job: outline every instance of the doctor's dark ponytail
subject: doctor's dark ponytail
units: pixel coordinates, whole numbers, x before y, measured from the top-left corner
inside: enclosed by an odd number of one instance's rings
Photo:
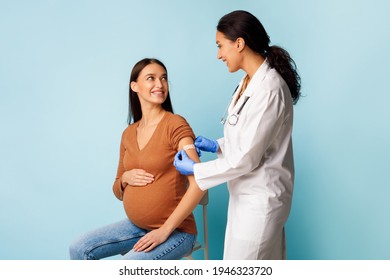
[[[277,46],[271,46],[267,52],[266,56],[268,60],[270,67],[276,69],[286,82],[289,87],[293,100],[293,104],[296,104],[300,96],[301,81],[298,72],[297,74],[297,69],[296,65],[294,61],[286,50]]]
[[[234,41],[238,38],[243,38],[247,46],[255,52],[266,58],[271,68],[274,68],[283,78],[286,82],[290,90],[292,98],[294,104],[296,104],[300,96],[301,81],[297,69],[296,64],[287,51],[280,47],[276,46],[269,46],[270,42],[270,39],[265,29],[259,20],[249,12],[238,10],[239,11],[234,11],[222,17],[218,23],[217,30],[225,35],[229,40]]]

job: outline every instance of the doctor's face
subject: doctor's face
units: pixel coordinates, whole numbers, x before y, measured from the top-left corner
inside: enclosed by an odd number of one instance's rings
[[[235,72],[240,69],[240,53],[237,47],[237,42],[231,40],[225,37],[225,35],[221,32],[217,31],[216,36],[216,42],[218,49],[218,51],[217,58],[223,60],[221,61],[225,62],[228,68],[229,72]]]
[[[131,82],[131,89],[138,94],[141,104],[146,103],[158,104],[162,104],[166,99],[168,95],[168,90],[169,90],[167,74],[163,67],[156,63],[148,64],[140,73],[136,81]]]

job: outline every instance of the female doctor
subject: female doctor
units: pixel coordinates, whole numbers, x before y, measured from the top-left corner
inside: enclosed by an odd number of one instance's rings
[[[294,168],[292,142],[293,106],[298,100],[300,95],[300,79],[294,62],[286,51],[279,47],[269,45],[270,39],[260,21],[247,11],[234,11],[222,17],[217,25],[216,41],[218,48],[218,58],[225,62],[230,73],[242,69],[246,73],[234,94],[224,119],[224,137],[216,141],[199,136],[195,141],[195,146],[200,150],[217,153],[218,159],[197,164],[189,158],[183,150],[179,151],[175,158],[176,169],[183,174],[193,174],[197,183],[203,191],[227,181],[230,194],[224,253],[224,259],[286,259],[285,226],[291,207],[294,177]]]

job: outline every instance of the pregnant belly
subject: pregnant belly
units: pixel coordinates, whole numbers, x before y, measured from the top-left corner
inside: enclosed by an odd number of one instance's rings
[[[173,211],[177,205],[174,194],[167,192],[167,190],[160,190],[152,184],[144,187],[126,187],[123,200],[125,211],[129,219],[136,225],[141,228],[150,230],[161,227],[162,225]]]

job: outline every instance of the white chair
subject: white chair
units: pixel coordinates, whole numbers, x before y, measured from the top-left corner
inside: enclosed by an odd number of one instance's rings
[[[208,234],[208,228],[207,209],[207,205],[209,201],[208,191],[207,190],[203,197],[198,204],[202,206],[203,230],[204,235],[203,242],[203,246],[201,242],[197,241],[196,242],[192,251],[190,254],[184,257],[186,259],[193,260],[192,253],[199,250],[203,250],[204,254],[204,259],[207,260],[209,259],[209,255]]]

